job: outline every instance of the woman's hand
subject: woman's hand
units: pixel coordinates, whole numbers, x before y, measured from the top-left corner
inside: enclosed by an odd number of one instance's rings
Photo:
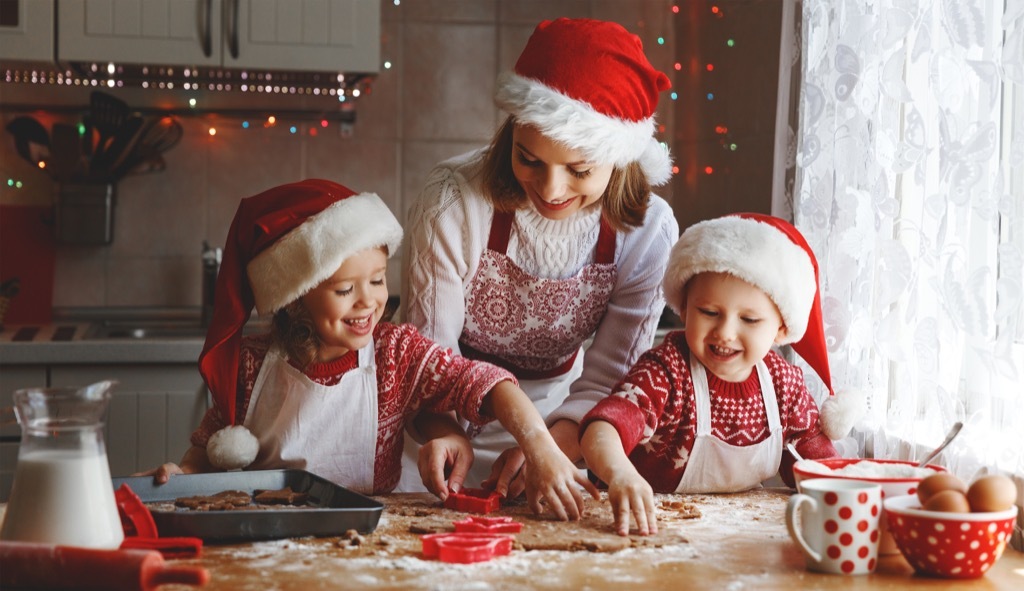
[[[418,468],[424,487],[444,501],[450,492],[458,492],[463,486],[465,479],[474,459],[472,445],[468,438],[458,433],[450,434],[432,439],[423,444],[419,451]]]
[[[494,490],[506,498],[518,498],[526,489],[526,483],[522,472],[525,462],[525,456],[519,447],[505,449],[494,462],[491,473],[481,484],[482,488]]]
[[[599,499],[599,493],[595,485],[587,479],[569,458],[565,456],[549,437],[545,440],[529,447],[524,472],[527,498],[531,508],[537,514],[542,514],[544,505],[562,520],[579,520],[584,513],[584,501],[580,488],[581,486],[595,499]]]
[[[656,510],[655,509],[653,491],[649,483],[635,470],[623,470],[615,480],[608,484],[608,493],[614,518],[614,523],[618,534],[624,536],[629,534],[631,514],[635,521],[640,535],[652,535],[658,533]]]

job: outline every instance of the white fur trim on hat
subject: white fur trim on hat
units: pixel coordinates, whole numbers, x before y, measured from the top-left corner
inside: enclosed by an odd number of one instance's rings
[[[379,246],[387,247],[389,257],[396,253],[402,238],[402,228],[390,210],[376,194],[362,193],[340,200],[313,216],[255,256],[247,265],[247,272],[253,292],[257,311],[260,315],[270,314],[299,298],[336,272],[346,259],[357,252]]]
[[[259,441],[247,428],[241,425],[235,425],[223,428],[214,433],[207,442],[207,456],[213,466],[225,470],[243,469],[251,464],[257,456],[259,449]]]
[[[776,227],[751,219],[732,215],[700,222],[688,228],[673,247],[666,272],[663,288],[668,305],[678,314],[683,315],[685,285],[694,275],[704,272],[728,273],[763,290],[775,303],[787,328],[786,338],[778,344],[786,344],[799,341],[806,331],[810,312],[818,288],[813,265],[806,251],[792,241]]]
[[[589,104],[565,95],[538,81],[508,71],[498,75],[495,103],[504,110],[516,116],[517,121],[537,127],[544,135],[582,153],[587,159],[597,163],[613,165],[620,168],[632,162],[639,162],[651,185],[661,185],[671,177],[672,164],[668,149],[654,138],[655,122],[653,116],[636,122],[610,117],[598,112]]]

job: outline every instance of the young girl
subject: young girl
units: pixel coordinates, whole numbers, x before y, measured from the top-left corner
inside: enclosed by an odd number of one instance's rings
[[[216,405],[207,412],[179,466],[169,462],[151,472],[162,483],[172,474],[239,468],[261,469],[302,468],[367,495],[387,493],[398,483],[404,426],[422,409],[438,412],[457,411],[476,424],[496,418],[515,436],[528,458],[530,503],[539,512],[541,500],[562,519],[580,517],[584,500],[574,483],[581,480],[573,464],[560,452],[536,410],[508,372],[489,364],[465,359],[423,337],[412,326],[380,323],[389,296],[385,280],[387,259],[399,246],[403,230],[376,194],[359,194],[327,180],[309,180],[281,186],[242,201],[231,225],[218,280],[213,319],[198,364]],[[274,314],[271,334],[243,338],[242,329],[254,304],[260,315]]]
[[[510,114],[488,146],[441,163],[434,169],[409,216],[410,238],[402,295],[403,319],[416,325],[427,336],[472,358],[486,360],[512,371],[546,421],[553,436],[570,459],[579,459],[578,420],[606,395],[642,352],[651,346],[664,303],[659,284],[679,228],[669,205],[650,190],[671,178],[669,151],[655,138],[654,116],[660,93],[669,88],[669,79],[647,61],[639,38],[614,22],[563,18],[538,24],[512,70],[497,79],[495,102]],[[488,484],[503,490],[523,463],[514,441],[500,425],[471,430],[475,461],[468,482],[477,483],[492,474]],[[523,488],[517,479],[509,490],[513,496]]]
[[[841,402],[826,401],[822,417],[804,382],[802,371],[771,350],[773,345],[791,345],[831,389],[818,289],[817,266],[813,253],[796,228],[781,219],[757,214],[740,214],[698,223],[687,229],[673,248],[663,286],[670,305],[683,318],[685,330],[669,333],[662,344],[645,353],[610,395],[585,416],[580,427],[582,451],[591,472],[607,484],[619,534],[628,534],[631,513],[641,534],[657,533],[653,492],[732,492],[751,488],[780,472],[785,483],[792,485],[792,457],[782,449],[790,441],[804,458],[817,459],[838,456],[830,440],[842,438],[855,419],[852,398],[843,397]]]

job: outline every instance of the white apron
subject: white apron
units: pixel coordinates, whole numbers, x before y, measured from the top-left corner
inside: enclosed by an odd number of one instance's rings
[[[734,446],[712,435],[710,395],[705,367],[691,353],[690,364],[697,413],[696,426],[696,437],[679,484],[674,492],[687,493],[735,492],[757,487],[761,482],[775,475],[781,464],[783,440],[778,404],[771,377],[765,363],[761,360],[755,365],[758,376],[770,433],[769,437],[763,441],[749,446]]]
[[[460,351],[464,357],[490,362],[512,372],[541,415],[545,418],[562,404],[569,393],[570,384],[582,374],[583,363],[582,345],[596,330],[606,310],[617,275],[615,261],[616,231],[602,217],[593,263],[584,266],[575,276],[564,279],[541,278],[525,273],[506,253],[516,214],[496,211],[493,216],[487,246],[481,256],[478,269],[467,286],[465,325],[459,340]],[[492,464],[501,452],[517,445],[516,440],[495,420],[480,429],[463,422],[473,441],[474,461],[465,485],[475,487],[490,474]],[[403,473],[396,492],[424,491],[416,465],[419,446],[407,436],[403,457]]]
[[[254,386],[244,423],[260,441],[259,454],[250,469],[267,469],[288,468],[303,469],[358,492],[370,495],[373,491],[376,449],[378,430],[378,398],[373,339],[358,354],[358,366],[345,374],[337,385],[329,386],[316,383],[290,364],[276,346],[268,352]]]

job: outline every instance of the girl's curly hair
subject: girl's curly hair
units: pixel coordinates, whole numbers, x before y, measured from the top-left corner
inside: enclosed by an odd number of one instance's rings
[[[272,324],[272,337],[284,350],[287,355],[297,366],[303,370],[316,360],[321,344],[320,339],[313,325],[312,317],[300,300],[295,300],[274,313]]]

